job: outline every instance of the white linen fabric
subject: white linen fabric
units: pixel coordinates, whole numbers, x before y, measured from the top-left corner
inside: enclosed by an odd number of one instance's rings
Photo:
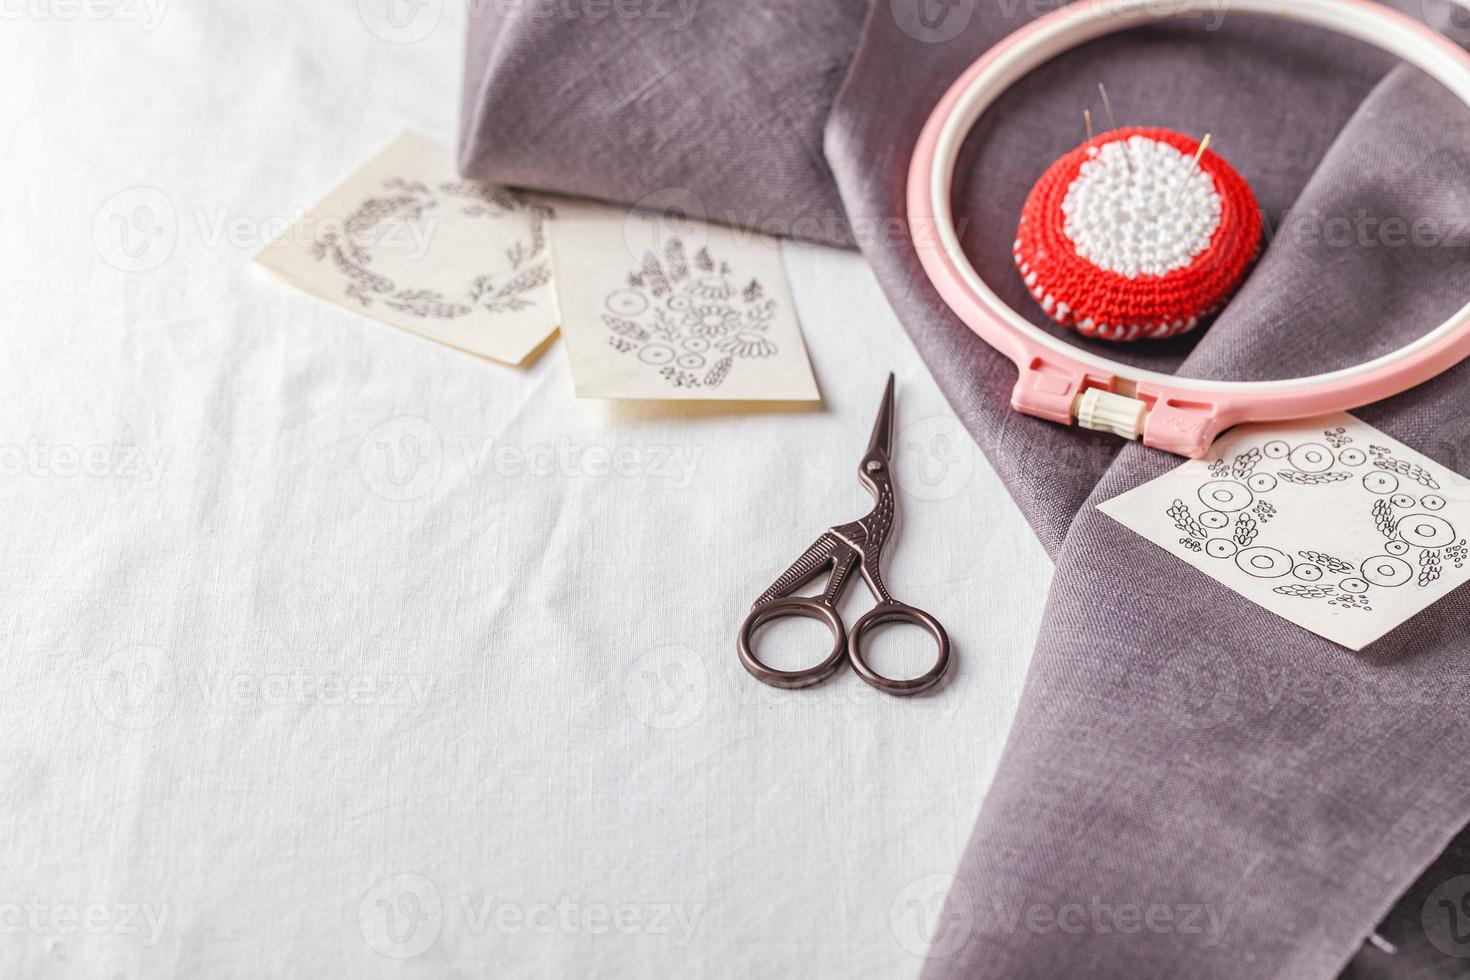
[[[38,977],[491,976],[894,977],[918,972],[934,907],[970,831],[1016,704],[1051,570],[1039,545],[929,378],[858,256],[791,246],[785,255],[826,406],[822,410],[739,412],[713,407],[578,401],[559,345],[522,372],[452,351],[285,288],[249,264],[251,254],[406,124],[449,141],[457,114],[463,8],[453,3],[122,0],[85,4],[35,0],[5,6],[0,33],[0,268],[1,654],[0,709],[0,974]],[[773,692],[747,677],[734,656],[734,631],[751,600],[826,526],[866,512],[856,470],[888,369],[898,373],[900,528],[888,580],[896,593],[943,619],[957,650],[952,682],[933,697],[899,701],[873,693],[848,671],[813,692]],[[888,643],[880,663],[918,666],[915,650]]]

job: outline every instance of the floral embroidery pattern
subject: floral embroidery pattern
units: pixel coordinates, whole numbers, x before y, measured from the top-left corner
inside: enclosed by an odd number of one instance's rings
[[[386,193],[364,200],[340,226],[321,232],[313,241],[310,254],[318,261],[329,261],[342,274],[344,294],[366,308],[378,302],[401,313],[424,318],[451,319],[466,316],[478,309],[497,314],[523,311],[535,305],[534,293],[552,278],[544,227],[553,210],[517,191],[465,181],[445,181],[432,188],[422,181],[393,177],[384,181]],[[427,214],[444,204],[457,204],[462,214],[494,220],[512,214],[526,214],[529,219],[529,239],[513,243],[504,252],[506,267],[504,275],[481,274],[468,283],[460,296],[446,297],[439,289],[411,288],[373,269],[376,251],[385,247],[394,227],[423,222]]]
[[[627,285],[606,295],[602,319],[610,334],[607,341],[616,350],[636,357],[676,388],[719,388],[734,370],[737,361],[757,361],[778,354],[778,347],[767,334],[779,307],[755,278],[741,289],[735,283],[733,270],[702,247],[690,257],[681,238],[669,238],[662,255],[646,252],[638,268],[627,276]]]
[[[1262,580],[1297,579],[1272,588],[1278,595],[1321,600],[1339,608],[1373,611],[1372,600],[1386,590],[1414,585],[1424,589],[1440,579],[1446,559],[1462,568],[1470,548],[1443,513],[1448,501],[1437,493],[1420,493],[1419,487],[1438,489],[1438,483],[1421,464],[1395,460],[1385,448],[1374,446],[1365,452],[1352,446],[1353,440],[1343,428],[1325,431],[1326,443],[1309,442],[1294,446],[1279,438],[1238,454],[1232,461],[1218,460],[1209,467],[1209,480],[1198,487],[1196,496],[1205,509],[1195,516],[1183,499],[1174,499],[1165,512],[1175,528],[1189,535],[1180,542],[1197,552],[1196,539],[1203,540],[1203,553],[1221,561],[1231,560],[1242,572]],[[1365,492],[1366,514],[1385,541],[1380,552],[1355,564],[1314,549],[1298,550],[1295,558],[1280,548],[1256,543],[1262,527],[1277,510],[1263,498],[1272,493],[1291,495],[1283,486],[1312,487],[1356,478]],[[1272,473],[1257,465],[1265,458],[1284,468]]]

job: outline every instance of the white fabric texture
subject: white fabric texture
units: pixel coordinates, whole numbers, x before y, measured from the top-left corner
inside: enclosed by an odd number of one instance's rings
[[[791,246],[785,255],[826,406],[806,413],[578,401],[559,345],[523,373],[438,346],[280,286],[247,261],[262,243],[406,125],[453,139],[464,9],[428,0],[437,22],[389,41],[371,2],[119,3],[13,5],[0,32],[0,111],[8,146],[0,161],[0,300],[3,691],[0,695],[0,974],[41,977],[481,976],[894,977],[918,972],[926,916],[961,854],[1013,714],[1051,572],[1041,548],[937,391],[858,256]],[[855,474],[888,369],[898,373],[900,526],[887,578],[892,590],[946,623],[957,653],[952,682],[933,698],[880,697],[848,672],[812,692],[773,692],[739,668],[733,634],[749,603],[824,527],[867,511]]]

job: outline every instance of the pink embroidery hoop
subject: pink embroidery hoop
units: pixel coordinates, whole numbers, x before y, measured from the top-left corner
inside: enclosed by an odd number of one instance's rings
[[[1423,337],[1394,352],[1353,367],[1314,376],[1263,382],[1229,382],[1185,378],[1128,366],[1071,345],[1036,326],[1004,303],[978,274],[960,247],[951,209],[952,178],[962,142],[980,116],[1011,85],[1039,65],[1080,44],[1145,23],[1210,11],[1219,0],[1173,0],[1163,12],[1157,0],[1080,0],[1031,22],[996,45],[961,75],[934,108],[920,136],[910,164],[907,193],[911,235],[920,261],[942,298],[972,330],[1016,364],[1020,375],[1011,399],[1015,410],[1045,419],[1115,433],[1183,456],[1202,457],[1218,434],[1237,423],[1308,417],[1357,407],[1409,390],[1470,356],[1470,304]],[[1470,55],[1423,24],[1369,0],[1230,0],[1229,11],[1305,22],[1370,43],[1418,67],[1470,106]]]

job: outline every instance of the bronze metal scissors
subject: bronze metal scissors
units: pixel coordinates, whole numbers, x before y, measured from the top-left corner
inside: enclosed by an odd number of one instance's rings
[[[913,695],[931,688],[943,677],[950,660],[950,644],[943,626],[929,613],[891,598],[879,572],[882,553],[897,513],[890,458],[894,412],[894,376],[890,374],[870,442],[859,468],[859,481],[875,496],[875,509],[859,520],[828,529],[756,600],[738,632],[738,651],[743,666],[760,681],[781,688],[800,688],[816,684],[835,673],[847,659],[865,682],[892,695]],[[825,623],[834,637],[832,649],[822,662],[810,668],[787,671],[769,667],[756,656],[752,643],[754,633],[765,623],[785,617],[807,617]],[[877,626],[892,622],[910,623],[926,629],[937,644],[937,658],[926,674],[898,681],[875,672],[864,655],[864,640]],[[836,608],[856,567],[878,604],[847,631]],[[794,593],[828,571],[832,573],[820,598],[797,597]]]

